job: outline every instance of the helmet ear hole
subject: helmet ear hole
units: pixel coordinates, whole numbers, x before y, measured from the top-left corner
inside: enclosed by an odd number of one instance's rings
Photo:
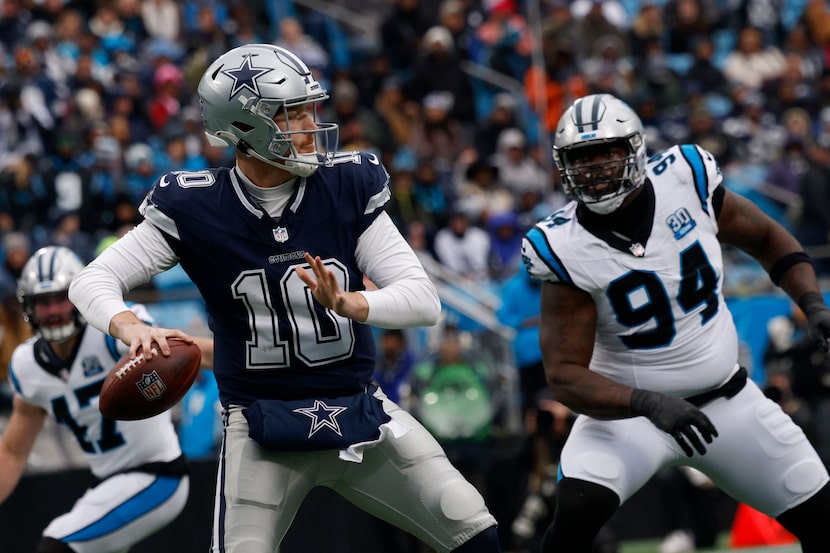
[[[246,123],[239,121],[235,121],[230,124],[243,133],[248,133],[256,128],[255,127]]]

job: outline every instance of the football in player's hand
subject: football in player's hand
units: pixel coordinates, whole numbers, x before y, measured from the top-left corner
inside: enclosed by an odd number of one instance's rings
[[[128,355],[123,356],[110,372],[103,383],[99,398],[99,409],[105,417],[118,420],[136,420],[149,418],[167,410],[183,397],[194,381],[200,369],[201,359],[201,351],[197,345],[173,338],[167,338],[171,351],[170,356],[163,356],[154,342],[154,356],[148,361],[139,346],[136,358],[131,360]]]

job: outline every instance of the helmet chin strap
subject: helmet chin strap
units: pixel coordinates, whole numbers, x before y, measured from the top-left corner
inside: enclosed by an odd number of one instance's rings
[[[272,166],[279,168],[299,177],[307,177],[313,174],[317,169],[319,165],[316,154],[300,154],[296,156],[296,160],[285,158],[279,161],[270,159],[263,156],[251,148],[241,140],[237,147],[243,154],[252,157]],[[303,161],[304,158],[309,161]]]

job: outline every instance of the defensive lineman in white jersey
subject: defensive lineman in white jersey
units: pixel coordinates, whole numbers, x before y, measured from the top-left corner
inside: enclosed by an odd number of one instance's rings
[[[84,266],[73,252],[64,247],[47,247],[37,251],[24,267],[17,292],[36,335],[16,348],[10,364],[10,379],[15,392],[13,412],[0,442],[0,503],[6,499],[20,480],[36,438],[48,416],[72,430],[92,473],[100,482],[85,493],[68,512],[54,519],[43,532],[37,553],[103,553],[126,552],[136,543],[170,523],[184,508],[189,490],[189,477],[169,411],[152,418],[136,421],[117,421],[104,418],[98,408],[98,398],[103,381],[118,358],[128,350],[126,345],[85,324],[67,297],[69,282]],[[133,311],[141,320],[152,321],[144,306],[133,305]],[[202,340],[203,352],[209,342]]]
[[[799,538],[805,553],[826,551],[830,533],[823,520],[830,509],[829,474],[803,433],[777,405],[765,397],[738,364],[738,338],[722,294],[724,268],[720,242],[731,243],[757,258],[772,278],[806,312],[811,335],[826,346],[830,330],[830,312],[824,304],[810,260],[793,237],[748,201],[726,190],[716,161],[710,153],[693,144],[675,146],[646,160],[645,134],[638,116],[622,100],[600,93],[577,100],[561,117],[555,136],[554,156],[567,191],[576,200],[531,228],[523,241],[523,257],[530,275],[543,280],[540,342],[547,378],[556,398],[579,414],[561,455],[556,515],[542,543],[543,552],[589,553],[596,533],[620,505],[664,466],[686,464],[702,471],[731,496],[777,519]]]

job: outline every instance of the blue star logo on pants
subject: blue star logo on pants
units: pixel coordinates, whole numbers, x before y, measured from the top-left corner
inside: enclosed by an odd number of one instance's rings
[[[337,406],[330,406],[319,400],[315,400],[313,407],[302,408],[294,409],[293,412],[299,413],[313,419],[309,430],[308,439],[323,427],[327,427],[340,436],[342,436],[341,430],[336,418],[339,414],[347,409],[347,407]]]

